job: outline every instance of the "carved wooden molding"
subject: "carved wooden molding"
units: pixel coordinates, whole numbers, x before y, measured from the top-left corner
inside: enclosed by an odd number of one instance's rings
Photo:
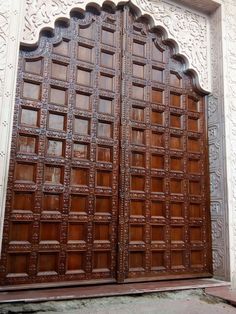
[[[170,40],[175,44],[175,53],[180,55],[184,58],[186,65],[186,69],[191,71],[196,79],[196,85],[200,88],[206,91],[211,91],[209,76],[208,50],[207,43],[208,32],[207,23],[207,18],[203,15],[198,14],[192,11],[176,5],[168,3],[162,0],[151,1],[147,0],[132,0],[131,2],[135,9],[138,16],[145,16],[149,19],[151,27],[160,27],[164,32],[165,39]],[[97,0],[94,2],[90,0],[26,0],[26,12],[24,20],[24,24],[21,42],[27,45],[33,45],[37,44],[41,30],[46,29],[54,30],[55,21],[60,18],[69,19],[71,10],[76,10],[85,11],[87,5],[91,4],[102,7],[104,0]],[[129,2],[120,0],[108,0],[112,5]]]

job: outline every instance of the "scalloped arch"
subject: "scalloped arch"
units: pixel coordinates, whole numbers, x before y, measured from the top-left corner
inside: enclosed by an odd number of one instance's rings
[[[163,36],[163,40],[168,43],[173,47],[174,55],[180,57],[184,62],[185,66],[184,70],[190,74],[193,78],[194,83],[198,90],[204,94],[210,93],[209,70],[209,66],[207,52],[207,21],[206,17],[191,11],[175,5],[165,3],[161,0],[157,0],[154,2],[147,0],[133,0],[129,1],[115,0],[98,0],[94,1],[88,0],[26,0],[26,8],[23,31],[21,39],[21,44],[25,46],[33,46],[37,45],[41,30],[54,30],[56,21],[60,19],[69,20],[71,12],[75,10],[85,13],[87,6],[93,6],[100,10],[105,3],[115,7],[127,4],[132,8],[138,18],[145,17],[148,21],[150,29],[161,29]]]

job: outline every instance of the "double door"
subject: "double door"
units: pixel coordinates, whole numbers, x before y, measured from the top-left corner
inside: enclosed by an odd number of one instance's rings
[[[183,73],[183,63],[171,56],[171,48],[162,43],[160,33],[150,32],[146,22],[142,20],[137,22],[129,8],[125,7],[115,11],[108,7],[99,13],[89,9],[84,16],[72,16],[69,25],[56,25],[54,36],[43,34],[35,51],[21,47],[20,52],[9,177],[0,272],[2,284],[23,284],[75,281],[82,283],[136,281],[209,276],[211,270],[211,249],[209,225],[207,149],[204,98],[194,89],[191,78]]]

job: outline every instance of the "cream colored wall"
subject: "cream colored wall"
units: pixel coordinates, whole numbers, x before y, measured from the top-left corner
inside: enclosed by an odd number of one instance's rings
[[[151,2],[147,0],[132,0],[139,13],[148,16],[151,24],[161,26],[165,31],[165,37],[173,40],[178,44],[176,52],[182,55],[186,61],[186,69],[190,69],[199,76],[199,87],[212,93],[209,99],[208,112],[209,149],[210,159],[211,193],[212,231],[214,266],[215,276],[222,278],[232,278],[236,286],[236,147],[236,19],[236,0],[213,1],[207,0],[201,0],[205,12],[198,13],[193,6],[194,1],[189,0],[174,1],[155,0]],[[72,8],[79,8],[84,10],[89,0],[0,0],[0,132],[1,136],[0,145],[0,236],[2,232],[2,226],[4,214],[8,169],[15,87],[19,43],[32,44],[37,42],[40,32],[44,27],[53,28],[55,20],[61,17],[68,18]],[[184,7],[182,3],[191,5],[191,9]],[[95,0],[96,4],[102,4],[102,0]],[[118,4],[119,0],[113,0],[112,3]],[[226,176],[226,166],[228,175]],[[221,6],[217,7],[220,2]]]

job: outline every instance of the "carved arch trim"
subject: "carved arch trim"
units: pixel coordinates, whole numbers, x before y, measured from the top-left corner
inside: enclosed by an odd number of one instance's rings
[[[26,9],[23,30],[21,38],[21,45],[32,46],[37,45],[41,31],[44,30],[54,31],[56,21],[60,19],[69,20],[71,11],[79,11],[83,13],[88,6],[93,6],[100,10],[105,3],[114,6],[127,4],[131,6],[135,12],[137,18],[144,17],[147,19],[151,29],[159,28],[163,34],[163,40],[170,42],[174,48],[174,55],[181,57],[184,61],[185,71],[190,73],[198,90],[205,94],[211,91],[210,82],[207,42],[208,32],[208,28],[207,17],[182,7],[159,0],[154,2],[147,0],[132,0],[128,1],[118,0],[96,0],[93,2],[90,0],[26,0]]]

